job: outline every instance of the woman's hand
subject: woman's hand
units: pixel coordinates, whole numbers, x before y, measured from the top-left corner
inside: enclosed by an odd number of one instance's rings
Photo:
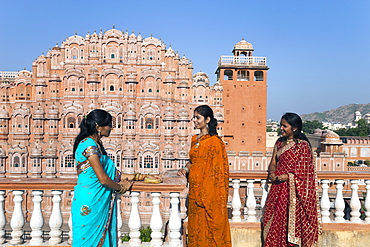
[[[122,180],[118,183],[126,187],[128,191],[129,190],[130,190],[133,184],[133,181],[132,181],[125,179],[126,180]]]
[[[278,179],[275,179],[279,182],[283,182],[288,181],[289,177],[288,174],[282,174],[282,175],[275,177]]]
[[[189,168],[184,167],[186,168],[183,168],[179,169],[177,175],[180,176],[186,176],[186,175],[188,171],[187,169]]]
[[[268,177],[271,182],[274,183],[277,179],[277,175],[276,177],[275,172],[269,172],[269,173]]]

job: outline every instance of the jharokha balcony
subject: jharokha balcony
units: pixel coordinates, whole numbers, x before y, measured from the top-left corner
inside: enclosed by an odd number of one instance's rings
[[[0,178],[0,246],[70,246],[72,239],[70,208],[73,195],[73,190],[76,180],[71,178],[18,178]],[[187,190],[185,178],[178,177],[175,170],[165,172],[163,184],[152,184],[136,183],[133,187],[131,193],[121,196],[117,201],[119,208],[118,216],[119,236],[129,235],[131,239],[127,242],[121,242],[119,246],[186,246],[186,200]],[[370,172],[352,171],[348,172],[318,172],[318,179],[323,233],[320,237],[319,246],[369,246],[370,240],[370,197],[366,197],[370,190]],[[230,171],[229,214],[233,246],[261,246],[261,225],[260,221],[263,207],[268,193],[266,189],[266,173],[253,171]],[[150,243],[141,243],[139,230],[141,226],[150,226],[153,231],[151,235],[152,239]]]

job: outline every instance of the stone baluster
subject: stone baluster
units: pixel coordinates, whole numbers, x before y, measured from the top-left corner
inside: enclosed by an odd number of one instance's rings
[[[344,180],[340,179],[341,180],[336,180],[336,189],[337,191],[335,201],[335,222],[338,223],[343,223],[345,222],[344,215],[345,204],[343,196],[343,188]]]
[[[121,195],[118,194],[117,197],[117,202],[116,200],[117,206],[117,235],[118,239],[121,239],[122,234],[121,229],[123,224],[121,212]]]
[[[351,186],[352,192],[350,204],[351,211],[350,216],[351,214],[350,222],[357,223],[361,223],[360,214],[361,205],[358,194],[358,185],[359,181],[357,180],[351,180]]]
[[[67,242],[70,245],[72,245],[73,240],[73,236],[72,221],[72,214],[70,213],[68,221],[69,230],[68,234],[69,238]],[[72,195],[71,201],[73,204],[74,196],[74,191],[71,191],[71,197]]]
[[[23,227],[25,223],[25,221],[22,210],[22,204],[21,204],[23,200],[22,196],[24,192],[22,191],[13,191],[14,199],[13,197],[14,205],[14,209],[10,224],[12,229],[12,230],[11,234],[12,238],[10,242],[13,245],[17,245],[23,243],[23,238],[22,240],[23,232]]]
[[[241,212],[240,213],[241,206],[241,202],[239,192],[240,184],[240,180],[238,179],[233,179],[235,180],[232,180],[233,185],[233,189],[232,208],[232,221],[237,222],[241,222],[241,216],[240,218]]]
[[[44,193],[41,191],[33,191],[32,193],[33,197],[32,202],[33,200],[34,205],[32,214],[30,222],[30,226],[32,230],[31,235],[30,245],[42,245],[43,241],[42,235],[43,233],[42,228],[44,224],[44,221],[41,208],[42,194]]]
[[[320,205],[321,209],[321,215],[323,224],[324,223],[330,223],[331,221],[329,215],[330,217],[330,211],[329,213],[330,207],[330,201],[328,193],[329,184],[329,180],[325,179],[323,179],[322,181],[321,179],[322,187],[322,193]]]
[[[248,179],[247,182],[248,193],[247,197],[246,206],[248,210],[248,216],[247,221],[250,222],[257,222],[256,211],[255,212],[256,206],[256,199],[254,195],[254,179]]]
[[[5,191],[0,191],[0,244],[6,243],[5,242],[5,229],[4,229],[6,224],[6,220],[4,208],[4,203],[5,199],[4,197]]]
[[[49,222],[50,230],[49,237],[50,235],[49,244],[52,245],[56,245],[60,243],[61,243],[61,236],[62,232],[61,229],[63,221],[60,206],[61,196],[59,196],[63,193],[60,191],[52,191],[53,199],[52,197],[53,204],[52,213],[51,213]]]
[[[267,180],[263,179],[264,180],[261,180],[262,193],[261,204],[261,208],[265,208],[264,207],[267,197],[268,193],[268,189]]]
[[[153,197],[152,201],[153,207],[152,218],[151,216],[150,226],[152,230],[151,237],[152,238],[150,246],[155,247],[163,246],[162,245],[162,238],[161,240],[162,235],[161,231],[163,224],[163,222],[160,211],[160,199],[161,193],[152,193],[152,197]]]
[[[182,245],[180,230],[181,226],[181,219],[179,209],[179,193],[172,193],[170,194],[171,200],[171,205],[169,221],[169,239],[170,237],[169,243],[169,247],[181,247]]]
[[[370,223],[370,180],[365,180],[366,185],[365,189],[366,187],[366,197],[365,201],[364,206],[366,210],[365,214],[366,216],[365,221],[366,223]]]
[[[140,193],[138,192],[131,192],[131,211],[128,225],[129,225],[130,232],[129,234],[130,238],[129,242],[129,246],[141,246],[140,233],[139,228],[140,230],[141,225],[141,221],[138,208],[139,198]]]

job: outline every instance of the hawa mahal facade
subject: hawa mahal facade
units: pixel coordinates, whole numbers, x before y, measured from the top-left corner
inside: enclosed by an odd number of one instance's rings
[[[32,71],[22,70],[18,72],[0,72],[0,177],[65,178],[76,178],[75,166],[72,152],[74,139],[79,131],[79,124],[84,115],[93,109],[99,108],[107,110],[113,117],[113,129],[109,138],[103,140],[108,153],[119,168],[125,172],[160,173],[170,169],[177,169],[186,165],[191,136],[197,133],[192,124],[193,109],[198,105],[207,104],[211,106],[219,122],[218,131],[220,136],[224,138],[227,148],[231,153],[246,152],[250,154],[257,151],[264,154],[266,143],[265,136],[267,69],[265,57],[253,57],[253,46],[244,39],[235,45],[232,56],[221,56],[216,73],[218,82],[211,86],[208,74],[201,72],[193,74],[192,64],[186,56],[181,56],[171,48],[167,48],[164,42],[154,37],[143,38],[141,35],[129,34],[113,28],[105,32],[87,34],[83,37],[75,34],[38,57],[32,64]],[[248,129],[256,129],[252,133],[244,130]]]

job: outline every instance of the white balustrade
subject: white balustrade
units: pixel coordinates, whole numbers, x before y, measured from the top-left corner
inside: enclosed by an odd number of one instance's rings
[[[62,232],[61,229],[63,222],[62,215],[60,207],[61,196],[59,196],[63,193],[60,191],[52,191],[53,199],[52,197],[53,204],[52,213],[51,213],[49,221],[50,231],[49,236],[50,234],[49,244],[52,245],[56,245],[62,242],[61,236]]]
[[[23,201],[24,191],[13,191],[14,211],[8,213],[11,215],[10,226],[12,230],[9,239],[6,239],[5,229],[6,223],[6,210],[5,205],[13,205],[10,203],[5,203],[5,191],[0,191],[0,245],[8,244],[13,245],[63,246],[72,242],[72,232],[71,215],[68,216],[69,236],[68,242],[62,242],[62,233],[61,228],[63,220],[60,205],[62,191],[52,191],[52,210],[49,222],[50,228],[49,241],[45,243],[44,234],[42,230],[44,222],[42,203],[43,199],[43,191],[32,191],[33,210],[31,213],[30,225],[31,229],[30,237],[32,238],[24,243],[23,237],[24,233],[25,218],[22,210],[22,206],[27,200]],[[179,193],[170,193],[170,206],[168,229],[169,229],[168,240],[164,243],[162,237],[163,221],[160,209],[161,203],[161,193],[156,192],[152,194],[152,213],[150,221],[150,226],[152,230],[152,239],[151,243],[141,243],[139,230],[142,224],[139,212],[139,192],[131,192],[131,210],[128,224],[129,230],[130,242],[118,245],[121,246],[144,246],[159,247],[163,246],[176,247],[183,247],[181,232],[180,234],[181,224]],[[335,180],[336,190],[334,201],[335,210],[334,219],[331,220],[330,213],[329,180],[323,179],[321,182],[321,196],[320,201],[322,221],[325,223],[329,222],[336,223],[348,223],[344,218],[345,203],[344,198],[344,185],[345,181],[342,179]],[[350,203],[351,213],[350,223],[357,223],[370,224],[370,180],[365,180],[367,196],[363,204],[365,211],[365,220],[361,220],[360,216],[361,202],[360,203],[358,180],[351,180],[351,199]],[[247,179],[247,195],[245,205],[247,209],[247,222],[258,222],[256,215],[256,200],[255,193],[258,191],[260,197],[261,190],[254,190],[256,180],[252,179]],[[233,179],[231,185],[233,189],[232,208],[232,217],[230,221],[237,222],[243,222],[240,213],[242,205],[239,192],[241,179]],[[117,199],[117,231],[119,238],[121,234],[120,230],[123,223],[120,209],[122,203],[121,199]],[[266,180],[261,180],[262,195],[261,202],[261,207],[264,207],[268,191]]]
[[[269,186],[268,188],[267,180],[261,180],[262,193],[261,204],[261,208],[265,208],[264,207],[267,197]]]
[[[335,204],[335,220],[333,220],[337,223],[344,223],[345,221],[344,216],[345,202],[343,196],[343,188],[344,180],[339,179],[341,180],[336,180],[336,189],[337,191],[334,206]]]
[[[171,201],[170,199],[171,205],[169,223],[169,238],[170,238],[169,242],[169,246],[172,247],[178,247],[182,246],[181,236],[180,232],[181,226],[181,218],[179,210],[179,193],[170,193]]]
[[[14,199],[13,197],[14,205],[14,209],[10,224],[12,229],[12,230],[11,234],[12,238],[10,242],[13,246],[14,245],[22,244],[23,242],[22,235],[23,237],[23,227],[25,223],[25,220],[23,214],[22,208],[22,204],[23,198],[22,199],[23,191],[13,191]]]
[[[367,180],[365,181],[366,185],[366,197],[364,205],[366,211],[365,214],[366,217],[365,220],[366,223],[370,223],[370,180]]]
[[[41,204],[42,199],[41,195],[44,193],[41,191],[33,191],[32,193],[33,197],[32,202],[33,200],[34,206],[30,222],[30,226],[32,230],[30,244],[33,245],[42,245],[43,241],[42,235],[43,233],[42,228],[44,224],[44,221],[42,213]]]
[[[247,221],[250,222],[257,222],[256,211],[255,212],[256,206],[256,199],[254,195],[254,179],[248,179],[247,182],[248,193],[246,202],[246,206],[248,210],[248,216]]]
[[[357,223],[361,223],[360,214],[361,205],[360,200],[358,194],[358,185],[359,181],[357,180],[351,180],[351,186],[352,192],[350,204],[351,210],[351,215],[350,222]]]
[[[241,202],[239,192],[240,184],[240,180],[238,179],[233,179],[235,180],[232,180],[233,185],[233,189],[232,208],[232,221],[237,222],[241,222],[241,216],[240,218],[241,212],[240,213],[241,206]]]
[[[325,223],[330,223],[331,221],[329,215],[330,217],[330,211],[329,213],[330,207],[330,201],[328,191],[329,185],[329,180],[325,179],[323,179],[322,181],[321,179],[322,187],[322,193],[320,207],[321,205],[321,212],[322,222]]]
[[[121,230],[123,223],[121,213],[121,197],[118,193],[116,201],[117,211],[117,235],[118,239],[121,239],[122,234]]]
[[[73,240],[72,227],[72,214],[70,213],[68,221],[69,230],[68,234],[69,238],[67,242],[70,245],[72,245]],[[72,191],[71,194],[71,201],[73,204],[74,196],[74,191]]]
[[[153,197],[152,201],[153,207],[152,211],[152,215],[150,223],[150,226],[152,230],[151,237],[152,238],[150,246],[154,247],[158,247],[162,246],[163,243],[161,238],[162,236],[161,230],[163,225],[163,222],[160,211],[160,199],[161,193],[152,193],[152,197]]]
[[[138,208],[139,198],[140,193],[138,192],[131,192],[131,211],[128,225],[129,225],[130,232],[129,234],[130,238],[129,242],[129,246],[141,246],[140,233],[139,228],[140,230],[141,225],[141,221]]]
[[[4,206],[4,202],[5,198],[4,199],[5,191],[0,191],[0,244],[6,243],[5,242],[5,228],[6,222]]]

